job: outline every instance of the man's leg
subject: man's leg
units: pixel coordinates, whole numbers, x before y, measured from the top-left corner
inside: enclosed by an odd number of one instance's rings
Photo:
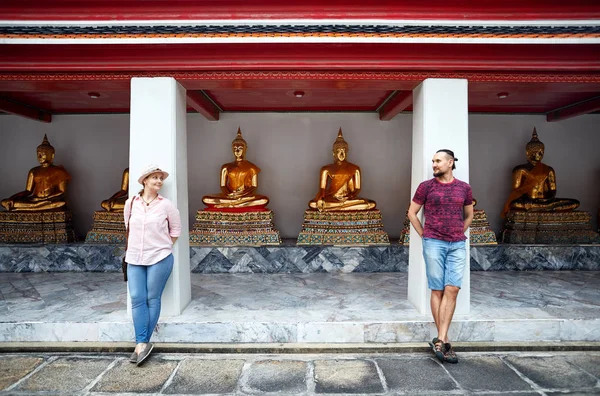
[[[431,296],[430,300],[431,310],[438,333],[438,337],[439,339],[440,325],[440,308],[444,294],[444,290],[431,290]]]
[[[423,254],[425,263],[428,282],[428,286],[431,290],[431,297],[430,302],[432,314],[438,333],[438,337],[435,337],[430,344],[438,359],[443,360],[443,353],[442,349],[443,343],[439,340],[440,320],[440,308],[443,297],[444,279],[444,263],[446,258],[447,246],[446,242],[428,238],[423,238]]]
[[[444,289],[440,304],[439,303],[438,319],[436,323],[438,330],[438,338],[445,343],[449,343],[448,335],[448,331],[452,320],[456,305],[457,296],[460,289],[459,287],[447,285]]]

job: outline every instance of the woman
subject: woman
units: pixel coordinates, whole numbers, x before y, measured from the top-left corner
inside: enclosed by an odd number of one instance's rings
[[[158,193],[169,174],[155,165],[150,165],[143,172],[137,181],[144,186],[139,194],[127,199],[124,209],[124,217],[129,233],[126,255],[128,282],[136,340],[136,347],[129,360],[139,366],[149,355],[152,350],[153,346],[149,341],[160,316],[161,304],[161,296],[172,270],[174,261],[171,248],[181,233],[181,222],[179,212],[171,201],[163,197]]]

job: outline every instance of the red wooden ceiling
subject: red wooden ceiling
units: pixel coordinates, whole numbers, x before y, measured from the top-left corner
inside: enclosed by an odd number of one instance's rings
[[[322,88],[318,81],[304,84],[302,88],[291,86],[287,89],[273,89],[262,86],[258,81],[253,87],[236,89],[212,89],[204,91],[222,110],[231,112],[240,111],[376,111],[382,103],[393,91],[377,87],[370,90],[349,88]],[[511,113],[544,113],[597,96],[600,92],[600,83],[575,84],[571,83],[535,83],[469,82],[469,103],[470,111],[479,112]],[[54,113],[82,113],[129,112],[129,83],[124,81],[120,88],[110,81],[71,82],[68,90],[38,91],[0,91],[0,96],[24,104]],[[294,97],[294,91],[303,91],[305,95],[301,98]],[[88,96],[89,92],[98,92],[101,96],[95,99]],[[501,92],[507,92],[509,97],[502,99],[496,95]],[[407,82],[409,91],[417,82]]]
[[[0,54],[0,98],[53,113],[127,112],[129,108],[129,81],[132,76],[147,75],[173,76],[190,91],[204,90],[224,111],[375,111],[392,92],[411,90],[426,77],[465,78],[469,79],[469,101],[471,111],[544,113],[600,95],[600,58],[597,45],[563,44],[514,45],[506,44],[360,44],[356,43],[322,44],[177,44],[115,45],[94,44],[44,45],[3,45]],[[584,0],[477,0],[382,0],[377,2],[309,0],[295,2],[287,0],[153,0],[21,0],[17,2],[0,2],[0,20],[148,20],[313,18],[364,19],[374,18],[391,19],[504,20],[600,19],[600,9],[596,1]],[[297,90],[305,91],[304,97],[296,98],[292,93]],[[100,92],[98,99],[89,98],[88,92]],[[506,99],[497,98],[499,92],[509,92]]]

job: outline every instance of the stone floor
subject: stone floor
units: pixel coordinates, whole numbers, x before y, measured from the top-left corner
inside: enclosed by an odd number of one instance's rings
[[[407,300],[407,273],[363,273],[341,274],[313,273],[309,274],[192,274],[192,301],[180,316],[161,318],[153,339],[158,342],[223,343],[363,343],[424,342],[436,336],[430,315],[420,315]],[[471,272],[471,314],[455,317],[449,336],[455,341],[485,342],[562,341],[600,341],[600,271],[502,271],[502,272]],[[133,329],[126,307],[126,288],[120,273],[3,273],[0,277],[0,342],[36,341],[43,342],[83,341],[98,342],[132,341]]]
[[[178,354],[155,353],[140,367],[129,363],[123,354],[98,353],[94,354],[48,354],[40,353],[0,355],[0,395],[111,395],[120,394],[150,395],[169,394],[174,395],[211,394],[248,395],[267,394],[290,395],[340,394],[417,395],[585,395],[600,394],[600,352],[539,352],[459,353],[459,364],[441,364],[428,352],[416,354],[320,354],[316,355]]]

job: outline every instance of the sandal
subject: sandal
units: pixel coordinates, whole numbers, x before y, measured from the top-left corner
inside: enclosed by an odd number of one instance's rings
[[[444,343],[436,337],[435,337],[429,344],[437,358],[442,362],[444,361],[444,356],[443,347]]]
[[[454,364],[458,363],[458,359],[450,343],[446,343],[444,344],[443,345],[443,361]]]

